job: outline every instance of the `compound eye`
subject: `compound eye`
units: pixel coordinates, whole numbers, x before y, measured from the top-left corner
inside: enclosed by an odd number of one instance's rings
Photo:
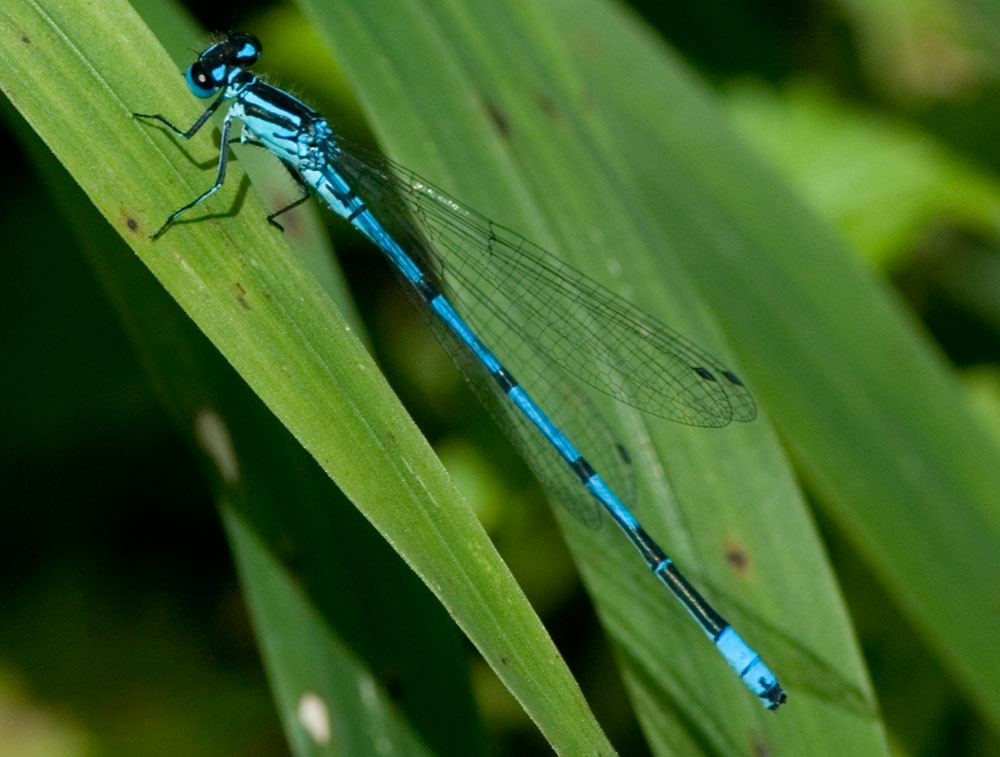
[[[190,91],[196,96],[204,99],[212,96],[219,88],[219,84],[215,80],[211,74],[199,60],[190,66],[186,73],[186,80]]]

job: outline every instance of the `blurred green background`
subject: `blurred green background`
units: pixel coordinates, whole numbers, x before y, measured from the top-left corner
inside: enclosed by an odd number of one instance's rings
[[[279,754],[287,752],[203,466],[132,349],[127,333],[58,206],[62,202],[22,121],[5,102],[0,224],[3,231],[2,380],[0,551],[0,752],[7,754]],[[1000,79],[1000,7],[985,0],[875,2],[710,0],[685,7],[637,1],[630,4],[718,92],[736,128],[838,232],[861,261],[892,287],[959,374],[977,411],[995,435],[1000,429],[1000,259],[998,255]],[[604,729],[623,754],[647,752],[606,643],[540,492],[514,453],[494,444],[492,427],[419,319],[410,317],[407,297],[342,224],[330,223],[330,232],[375,353],[404,401],[477,511],[573,670]],[[901,754],[985,754],[1000,751],[996,738],[896,612],[837,528],[817,514],[853,618],[894,748]],[[279,84],[297,81],[322,112],[338,114],[339,128],[357,139],[366,137],[365,118],[331,63],[315,64],[318,42],[288,3],[190,3],[189,11],[206,29],[266,29],[288,44],[268,47],[265,67]],[[491,754],[546,752],[548,745],[467,644],[478,718]],[[997,606],[984,609],[984,623],[997,624]],[[387,667],[380,680],[391,693],[394,672]],[[912,661],[922,660],[916,686]]]

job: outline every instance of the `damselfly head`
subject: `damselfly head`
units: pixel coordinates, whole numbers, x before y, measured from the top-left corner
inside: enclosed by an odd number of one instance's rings
[[[229,35],[222,41],[213,45],[200,54],[198,60],[189,67],[186,73],[186,80],[191,93],[200,98],[212,97],[225,83],[229,73],[235,69],[242,69],[250,66],[259,58],[262,50],[260,41],[253,35],[245,32],[237,32]]]

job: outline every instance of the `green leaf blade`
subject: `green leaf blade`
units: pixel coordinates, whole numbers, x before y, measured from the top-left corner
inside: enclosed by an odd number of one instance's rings
[[[574,682],[525,599],[427,445],[316,281],[300,267],[277,232],[265,225],[263,208],[242,184],[242,174],[233,164],[226,186],[199,217],[197,211],[154,244],[147,237],[168,213],[205,189],[217,153],[208,130],[185,145],[131,119],[131,111],[165,111],[180,123],[192,123],[199,112],[171,61],[126,4],[104,1],[81,8],[75,3],[20,4],[0,14],[0,81],[5,91],[118,232],[264,401],[425,581],[522,701],[551,742],[566,753],[607,753],[611,750]]]
[[[629,76],[618,70],[615,82],[599,80],[574,57],[565,32],[575,28],[582,55],[610,40],[624,48],[637,44],[608,34],[621,21],[592,4],[571,3],[565,16],[579,16],[582,32],[549,5],[401,2],[389,17],[362,3],[338,6],[335,20],[323,3],[303,3],[329,39],[388,152],[500,223],[513,226],[720,354],[720,329],[665,243],[662,227],[674,219],[639,204],[640,193],[611,146],[618,139],[640,141],[665,125],[646,116],[641,101],[615,104],[633,115],[632,130],[612,130],[595,106]],[[611,529],[590,535],[566,521],[566,535],[617,649],[650,742],[683,751],[737,751],[750,735],[766,748],[815,749],[834,717],[845,740],[826,746],[834,754],[850,740],[859,751],[874,753],[885,747],[861,663],[832,576],[774,435],[765,421],[715,432],[647,421],[607,404],[623,429],[642,479],[638,515],[646,527],[772,665],[791,693],[787,710],[772,717],[746,694],[697,629],[648,574],[623,539]],[[676,182],[679,196],[686,192],[683,175]],[[675,71],[676,87],[691,86]]]

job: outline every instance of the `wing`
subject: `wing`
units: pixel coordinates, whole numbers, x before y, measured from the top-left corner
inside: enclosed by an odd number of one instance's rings
[[[461,314],[526,386],[526,377],[517,373],[520,354],[544,355],[574,378],[626,404],[653,415],[693,426],[723,426],[732,421],[751,421],[757,413],[753,399],[741,380],[718,360],[652,316],[645,313],[523,237],[483,217],[412,172],[366,149],[342,143],[348,150],[331,144],[329,160],[401,246],[437,278]],[[545,376],[531,376],[541,382]]]
[[[596,529],[602,524],[602,508],[551,444],[503,392],[468,349],[427,305],[425,300],[407,287],[423,316],[480,399],[554,499],[587,528]],[[635,475],[629,455],[610,424],[591,399],[554,365],[545,366],[549,361],[539,354],[533,362],[539,375],[544,374],[544,382],[532,381],[522,385],[536,400],[556,426],[560,428],[624,503],[630,507],[635,505]],[[526,363],[520,362],[522,371]]]

